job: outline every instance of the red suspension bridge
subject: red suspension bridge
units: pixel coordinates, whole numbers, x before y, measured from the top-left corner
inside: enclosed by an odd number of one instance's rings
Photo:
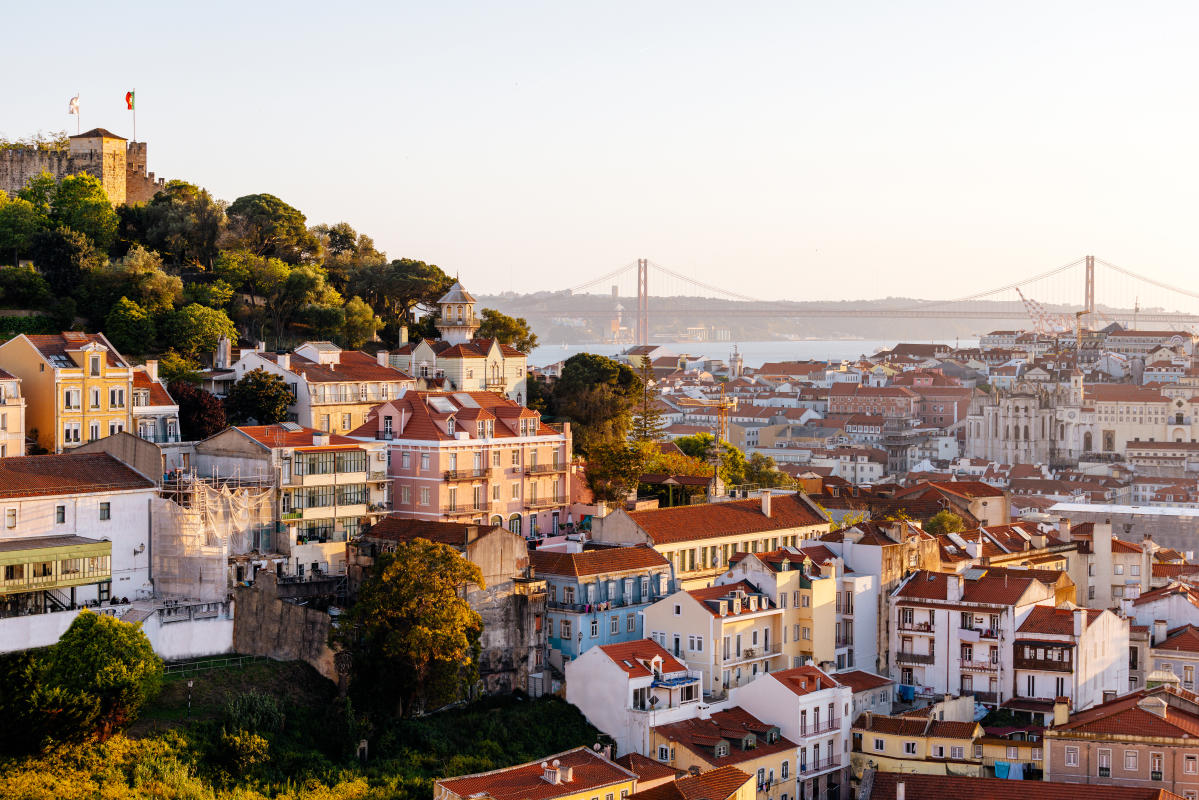
[[[656,298],[694,298],[694,305],[682,299],[671,302],[669,315],[710,314],[716,309],[703,299],[723,300],[718,310],[721,316],[788,317],[799,318],[844,317],[913,319],[930,318],[996,320],[1032,319],[1036,327],[1043,330],[1069,330],[1077,321],[1088,327],[1101,327],[1115,321],[1126,327],[1153,326],[1175,330],[1199,323],[1199,292],[1172,285],[1088,255],[1075,261],[988,290],[949,300],[927,301],[896,301],[896,305],[840,303],[834,306],[795,301],[766,300],[714,286],[643,258],[569,289],[571,294],[610,294],[614,300],[636,297],[634,342],[648,344],[652,301]],[[617,305],[572,311],[571,316],[598,318],[611,317]]]

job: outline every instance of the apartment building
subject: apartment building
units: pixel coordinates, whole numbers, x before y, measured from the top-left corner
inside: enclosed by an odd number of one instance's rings
[[[867,769],[886,772],[983,777],[985,773],[981,751],[976,753],[975,744],[983,735],[983,728],[975,721],[940,720],[933,716],[893,716],[864,713],[857,717],[852,728],[852,751],[851,762],[854,776],[859,779]]]
[[[566,700],[580,709],[591,723],[614,740],[619,753],[637,752],[652,757],[651,744],[654,726],[699,716],[713,707],[703,701],[701,676],[650,638],[630,642],[592,647],[565,665],[566,685]]]
[[[887,715],[891,713],[895,696],[895,682],[889,678],[862,670],[848,670],[835,673],[834,677],[840,684],[850,687],[852,694],[851,711],[850,715],[853,720],[864,713],[881,714]]]
[[[567,520],[571,437],[569,423],[554,428],[541,421],[540,414],[494,392],[433,392],[407,391],[395,399],[375,406],[364,423],[350,433],[358,440],[380,442],[387,448],[395,510],[415,518],[501,525],[528,538],[557,535]]]
[[[827,532],[827,520],[816,505],[800,494],[772,494],[766,490],[760,498],[629,512],[621,509],[593,523],[593,540],[599,543],[622,546],[644,544],[653,547],[671,563],[678,585],[684,589],[706,587],[725,570],[735,552],[767,552],[813,539]]]
[[[624,800],[636,791],[637,775],[584,745],[564,752],[548,756],[542,760],[486,772],[441,779],[434,783],[435,796],[444,800],[467,800],[484,797],[493,800],[594,800]]]
[[[563,553],[542,547],[529,553],[529,561],[535,575],[546,582],[548,612],[546,619],[549,645],[557,665],[573,659],[592,646],[619,643],[646,638],[641,614],[649,605],[674,591],[670,565],[659,553],[646,546],[602,548]]]
[[[995,707],[1012,697],[1013,654],[1008,644],[1036,605],[1054,607],[1074,600],[1074,585],[1064,572],[1021,569],[994,568],[967,570],[961,574],[936,573],[920,570],[913,572],[891,595],[890,617],[892,672],[901,685],[914,687],[914,693],[929,696],[948,694],[973,694],[976,700]]]
[[[1153,625],[1150,652],[1153,673],[1165,673],[1176,677],[1182,689],[1193,693],[1196,689],[1195,675],[1199,664],[1199,628],[1192,624],[1186,624],[1168,629],[1166,621],[1156,620]]]
[[[741,708],[734,707],[714,712],[707,718],[693,718],[657,726],[652,730],[651,753],[658,761],[680,770],[703,773],[723,767],[734,767],[753,777],[754,797],[758,800],[795,800],[797,785],[798,746],[781,734],[778,726],[761,720]]]
[[[26,403],[25,423],[27,435],[48,451],[55,453],[132,428],[133,372],[129,364],[103,335],[70,331],[48,335],[19,335],[0,345],[0,369],[20,380]]]
[[[902,386],[872,387],[837,381],[830,386],[828,400],[828,414],[863,414],[881,416],[888,418],[912,418],[916,416],[920,396],[910,389]]]
[[[1124,691],[1128,685],[1129,622],[1105,609],[1087,609],[1069,605],[1061,607],[1034,606],[1018,627],[1013,641],[1014,693],[1006,708],[1030,714],[1034,723],[1052,723],[1054,703],[1067,698],[1072,709],[1081,710],[1103,702],[1105,697]]]
[[[726,765],[707,771],[678,778],[671,782],[636,792],[632,797],[636,800],[687,800],[691,798],[706,800],[755,800],[755,784],[752,776],[734,766]]]
[[[195,469],[200,476],[230,476],[258,480],[275,489],[279,533],[265,528],[253,548],[265,553],[281,553],[290,556],[288,571],[295,575],[318,573],[343,574],[346,568],[345,542],[358,535],[364,525],[389,513],[391,498],[384,443],[351,439],[288,422],[274,425],[232,427],[195,444]]]
[[[1114,787],[1135,787],[1169,792],[1192,800],[1199,796],[1199,704],[1191,693],[1164,685],[1122,695],[1102,704],[1057,720],[1044,734],[1046,757],[1044,780],[1101,786],[1104,796],[1109,796]]]
[[[143,366],[134,367],[132,374],[132,418],[130,431],[135,433],[138,437],[156,443],[177,443],[181,441],[178,405],[168,392],[165,382],[158,377],[158,361],[149,359]]]
[[[0,460],[0,652],[40,646],[56,641],[82,607],[97,608],[141,598],[151,593],[149,539],[150,531],[149,508],[158,491],[154,482],[107,454],[73,454],[10,457]]]
[[[760,676],[757,680],[735,689],[729,700],[759,719],[766,719],[778,725],[781,734],[798,745],[797,782],[796,800],[812,798],[839,798],[845,800],[850,796],[848,776],[851,719],[849,715],[852,690],[814,666],[804,666]]]
[[[21,379],[0,369],[0,458],[25,455],[26,438],[25,429],[25,399],[21,392]]]

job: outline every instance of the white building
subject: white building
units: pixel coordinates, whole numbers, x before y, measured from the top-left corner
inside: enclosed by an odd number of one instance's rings
[[[21,379],[0,369],[0,458],[25,455],[25,400],[21,392]]]
[[[813,666],[802,666],[760,676],[749,684],[736,688],[729,700],[759,718],[777,724],[784,736],[798,745],[798,798],[835,797],[835,787],[841,787],[843,797],[849,761],[852,689]]]
[[[158,377],[158,361],[149,359],[144,366],[134,367],[132,373],[132,431],[142,439],[161,444],[181,442],[178,404],[170,395],[163,380]]]

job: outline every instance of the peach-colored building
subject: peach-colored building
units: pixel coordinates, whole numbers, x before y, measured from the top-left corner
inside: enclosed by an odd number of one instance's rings
[[[552,427],[542,422],[538,413],[494,392],[437,392],[409,391],[370,410],[366,423],[351,432],[350,436],[388,442],[389,474],[393,480],[393,505],[395,512],[418,519],[455,521],[499,525],[530,538],[556,534],[566,522],[570,502],[568,482],[571,446],[570,426]]]

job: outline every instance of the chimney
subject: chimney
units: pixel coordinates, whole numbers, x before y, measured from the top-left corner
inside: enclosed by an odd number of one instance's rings
[[[226,369],[230,367],[231,361],[231,342],[227,336],[222,335],[219,339],[214,357],[214,366],[219,369]]]
[[[975,540],[966,540],[966,547],[968,555],[973,559],[979,558],[981,551],[981,545],[979,541]]]
[[[472,524],[466,526],[466,533],[465,531],[466,539],[465,544],[469,545],[479,537],[479,526]]]
[[[761,506],[762,514],[767,518],[771,517],[771,492],[767,490],[762,492],[761,497]]]
[[[959,574],[950,574],[946,576],[947,584],[947,601],[952,603],[960,601],[963,593],[963,577]]]
[[[1082,608],[1073,608],[1073,634],[1076,640],[1081,638],[1085,625],[1085,610]]]
[[[313,434],[313,446],[323,447],[330,445],[330,435],[327,433],[319,432]]]
[[[573,766],[560,766],[558,769],[559,782],[564,783],[570,783],[573,779]]]
[[[144,367],[147,375],[151,381],[158,381],[158,360],[150,359],[145,362]]]
[[[1063,697],[1055,698],[1053,706],[1053,727],[1061,726],[1067,723],[1069,719],[1069,703],[1067,698]]]
[[[895,789],[895,796],[896,800],[906,800],[905,787],[905,783],[902,781],[897,781]]]
[[[388,359],[388,353],[385,349],[381,349],[376,354],[377,364],[382,367],[385,367],[389,366]]]
[[[1110,520],[1101,523],[1097,522],[1093,525],[1092,548],[1092,560],[1094,565],[1095,595],[1093,603],[1089,603],[1092,607],[1101,608],[1109,608],[1112,604],[1110,579],[1113,574],[1112,561],[1112,531]]]
[[[400,347],[408,343],[408,329],[406,325],[401,325],[399,329],[398,340]]]
[[[1166,639],[1167,631],[1167,621],[1158,619],[1153,622],[1151,646],[1156,646]]]
[[[290,370],[290,353],[284,352],[276,353],[276,360],[279,367],[285,370]]]

